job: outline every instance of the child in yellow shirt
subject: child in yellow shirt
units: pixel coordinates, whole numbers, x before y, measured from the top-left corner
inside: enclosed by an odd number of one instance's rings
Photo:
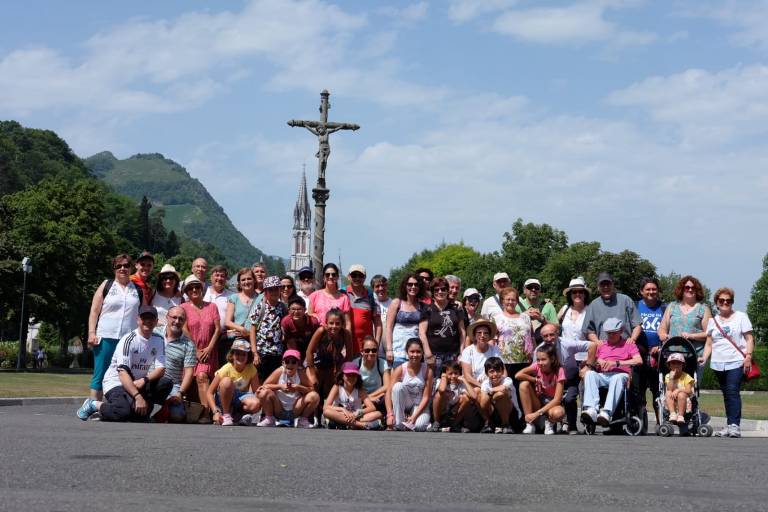
[[[685,359],[682,353],[671,353],[667,359],[667,364],[669,371],[665,377],[666,393],[665,397],[668,410],[670,411],[669,416],[669,422],[681,425],[686,425],[685,414],[688,399],[693,393],[694,379],[684,371]]]

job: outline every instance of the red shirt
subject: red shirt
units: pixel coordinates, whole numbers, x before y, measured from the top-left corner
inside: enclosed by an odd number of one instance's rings
[[[283,338],[284,342],[291,340],[295,340],[301,354],[303,361],[306,355],[306,351],[312,336],[319,327],[321,323],[313,316],[305,315],[304,320],[304,326],[300,329],[289,314],[284,317],[281,321],[281,327],[283,331]]]
[[[142,304],[149,304],[151,299],[151,290],[148,284],[136,273],[130,276],[130,280],[140,287],[143,293],[143,299]]]

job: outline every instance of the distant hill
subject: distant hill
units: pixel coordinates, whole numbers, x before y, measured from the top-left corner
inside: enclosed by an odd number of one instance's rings
[[[273,269],[282,267],[282,259],[266,255],[252,245],[244,235],[237,230],[221,207],[211,196],[202,184],[177,163],[159,154],[138,154],[120,161],[111,152],[102,152],[85,159],[85,165],[96,176],[112,187],[115,192],[130,197],[139,203],[145,194],[155,208],[162,208],[166,211],[163,223],[168,230],[214,246],[233,264],[238,267],[250,265],[261,258]]]

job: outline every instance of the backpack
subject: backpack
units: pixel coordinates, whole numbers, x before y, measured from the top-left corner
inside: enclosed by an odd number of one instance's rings
[[[129,281],[130,285],[132,285],[136,290],[138,294],[139,300],[140,305],[144,304],[144,297],[143,290],[137,285],[133,281]],[[108,279],[103,289],[102,298],[106,298],[111,288],[114,283],[114,279]]]

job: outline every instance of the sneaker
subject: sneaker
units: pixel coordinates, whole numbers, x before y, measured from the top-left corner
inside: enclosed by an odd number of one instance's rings
[[[553,435],[555,434],[555,430],[553,425],[550,421],[546,420],[545,421],[544,435]]]
[[[669,422],[674,424],[678,423],[678,414],[673,412],[674,413],[670,413],[669,418]]]
[[[274,427],[276,424],[275,417],[273,416],[267,416],[262,419],[262,420],[258,422],[257,426],[260,427]]]
[[[495,427],[494,430],[494,434],[502,434],[503,432],[503,428],[501,427]]]
[[[410,431],[414,431],[415,429],[415,424],[410,422],[403,422],[402,425],[406,430]]]
[[[308,429],[312,428],[312,425],[307,417],[300,417],[296,422],[296,428]]]
[[[440,421],[435,421],[429,426],[431,427],[427,430],[430,432],[440,432],[441,430],[441,426],[439,422]]]
[[[78,418],[84,421],[88,420],[89,417],[96,412],[95,400],[88,398],[83,402],[81,407],[77,410],[77,414]]]
[[[245,414],[241,417],[239,421],[239,425],[244,426],[255,426],[259,423],[260,416],[259,412],[254,414]]]
[[[505,426],[501,428],[501,434],[513,434],[514,432],[514,430],[509,426]]]
[[[493,430],[491,426],[486,422],[482,428],[480,432],[484,434],[494,433],[493,432]]]
[[[578,429],[576,428],[572,429],[567,430],[567,434],[570,435],[579,435],[580,433]]]
[[[714,433],[714,437],[728,437],[729,433],[729,426],[725,426],[727,427],[724,427],[720,430]]]
[[[222,417],[222,421],[221,426],[233,426],[234,424],[232,416],[229,414],[223,414]]]
[[[601,426],[606,427],[610,424],[611,417],[607,410],[601,410],[601,411],[598,415],[596,420],[597,424]]]
[[[467,427],[461,427],[460,429],[460,433],[470,433],[471,431],[472,430]]]
[[[597,419],[597,414],[594,408],[589,407],[589,408],[584,409],[581,415],[581,421],[585,424],[594,424]]]
[[[534,425],[531,423],[527,423],[522,433],[525,434],[535,434],[536,430]]]
[[[377,430],[381,429],[382,425],[381,421],[377,419],[377,420],[370,421],[365,423],[365,429],[368,430]]]
[[[728,437],[731,438],[741,438],[740,427],[739,425],[731,424],[733,425],[728,425],[727,430],[728,428]]]

